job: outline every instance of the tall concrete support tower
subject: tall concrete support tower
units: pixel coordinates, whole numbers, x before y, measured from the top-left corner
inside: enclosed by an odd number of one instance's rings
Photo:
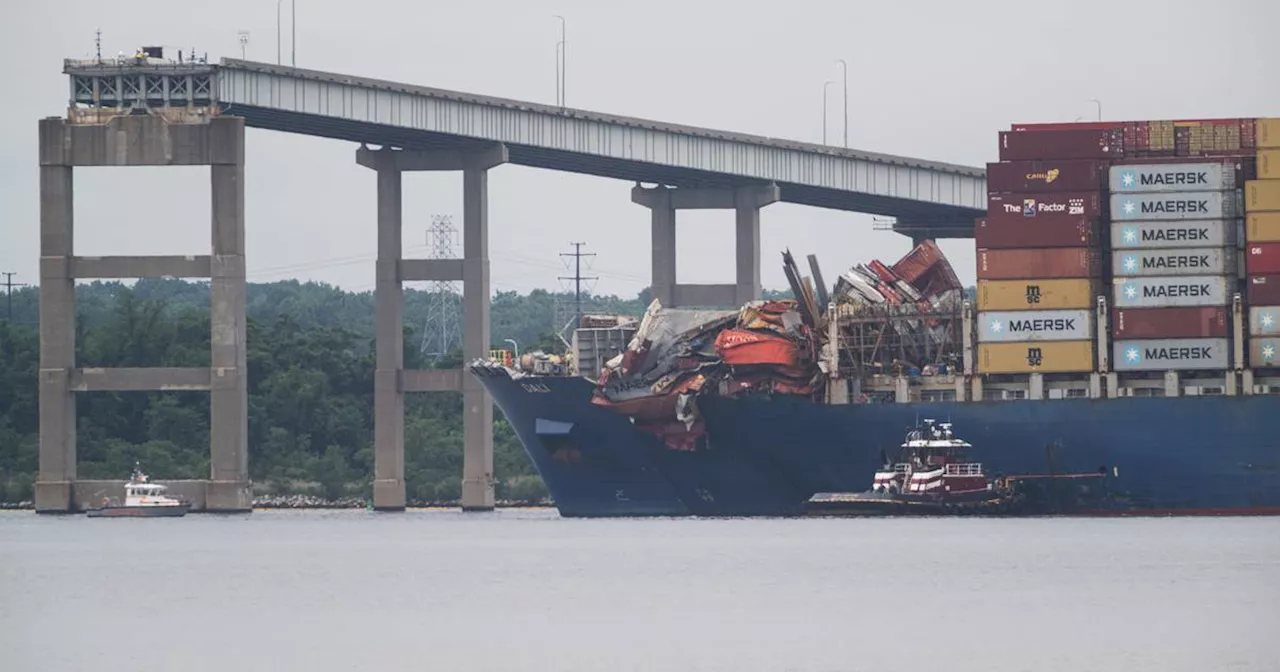
[[[632,201],[651,210],[652,251],[652,295],[665,307],[688,306],[737,306],[761,298],[760,259],[760,208],[780,200],[780,190],[775,184],[714,188],[672,188],[663,186],[647,189],[637,185],[632,189]],[[676,280],[676,211],[683,209],[735,209],[736,279],[735,284],[678,284]]]
[[[248,481],[245,297],[244,120],[219,116],[214,108],[133,108],[71,108],[66,118],[50,118],[39,121],[41,261],[39,402],[40,406],[39,472],[36,487],[36,511],[61,512],[77,510],[86,504],[76,493],[76,392],[209,389],[211,401],[211,475],[202,492],[206,511],[246,511],[252,509]],[[211,174],[212,226],[211,255],[80,257],[73,250],[73,168],[97,166],[168,166],[209,165]],[[75,359],[75,306],[73,285],[75,278],[147,278],[152,277],[211,278],[211,366],[207,368],[78,368]],[[165,87],[171,78],[192,82],[188,74],[172,73],[160,81]],[[116,83],[132,77],[103,75]],[[151,78],[138,74],[143,86]]]
[[[463,348],[466,361],[487,357],[490,340],[490,273],[488,251],[487,170],[508,161],[506,145],[492,144],[469,149],[428,151],[360,148],[356,153],[356,163],[377,172],[377,264],[375,294],[375,457],[374,508],[382,510],[402,510],[407,502],[404,475],[404,392],[461,391],[464,397],[464,458],[461,507],[465,510],[491,510],[494,506],[493,471],[493,401],[476,378],[456,370],[405,370],[403,359],[403,281],[463,281]],[[437,171],[462,170],[464,188],[463,259],[402,259],[402,173],[406,171]]]

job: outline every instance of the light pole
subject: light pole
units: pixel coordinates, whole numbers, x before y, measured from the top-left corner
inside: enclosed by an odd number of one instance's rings
[[[827,128],[828,124],[827,119],[827,97],[829,86],[835,82],[832,81],[824,81],[823,96],[823,121],[822,144],[827,146]]]
[[[519,346],[517,342],[513,339],[508,338],[503,341],[509,343],[513,345],[515,363],[517,369],[519,366]]]
[[[567,55],[566,26],[566,21],[564,17],[560,15],[554,15],[554,17],[560,20],[560,40],[557,46],[557,55],[558,59],[557,66],[558,97],[557,104],[564,108],[566,103],[567,81],[566,73]]]
[[[277,65],[282,65],[281,37],[281,7],[283,0],[277,0]]]
[[[291,0],[291,67],[296,67],[296,0]]]
[[[841,64],[843,79],[843,137],[843,145],[847,150],[848,146],[848,99],[847,76],[847,62],[843,59],[837,59],[837,63]]]
[[[1102,109],[1101,102],[1097,99],[1090,99],[1090,102],[1092,102],[1096,105],[1097,109],[1097,117],[1098,121],[1102,121]]]
[[[247,60],[246,55],[246,47],[249,40],[249,31],[242,30],[238,32],[238,39],[242,53],[242,60]]]

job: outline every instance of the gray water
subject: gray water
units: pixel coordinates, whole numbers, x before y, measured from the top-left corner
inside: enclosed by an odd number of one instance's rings
[[[0,670],[48,672],[102,670],[246,671],[309,670],[885,670],[941,667],[949,672],[1279,670],[1280,654],[1272,645],[1280,633],[1280,519],[1070,519],[564,520],[547,510],[485,514],[258,511],[248,516],[139,520],[0,514]]]

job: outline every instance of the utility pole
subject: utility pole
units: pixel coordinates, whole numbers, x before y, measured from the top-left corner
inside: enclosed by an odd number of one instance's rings
[[[583,280],[595,280],[599,278],[595,277],[583,277],[581,271],[581,261],[583,257],[594,257],[596,253],[582,253],[580,248],[587,243],[577,242],[572,244],[576,250],[571,253],[561,253],[561,257],[574,257],[574,262],[575,274],[572,278],[562,276],[558,279],[565,280],[574,280],[575,286],[575,329],[581,327],[582,309],[582,296],[581,285]]]
[[[7,321],[12,323],[13,319],[12,302],[12,291],[14,287],[21,287],[28,286],[24,283],[13,283],[13,277],[16,272],[3,272],[2,274],[6,276],[6,280],[4,284],[6,288],[7,304]]]

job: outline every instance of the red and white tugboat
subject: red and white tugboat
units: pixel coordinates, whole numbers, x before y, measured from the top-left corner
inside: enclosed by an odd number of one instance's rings
[[[809,510],[818,512],[904,514],[995,513],[1005,511],[1013,499],[1013,492],[985,476],[981,463],[968,461],[965,455],[972,445],[954,436],[951,423],[939,423],[927,418],[921,427],[908,432],[897,461],[885,459],[882,468],[875,473],[871,490],[859,493],[818,493],[809,499]]]
[[[149,482],[149,477],[141,471],[140,467],[136,465],[131,478],[125,485],[125,499],[123,504],[114,503],[104,496],[101,508],[88,509],[87,516],[92,518],[99,517],[180,517],[186,515],[190,508],[189,502],[168,496],[166,486]]]

